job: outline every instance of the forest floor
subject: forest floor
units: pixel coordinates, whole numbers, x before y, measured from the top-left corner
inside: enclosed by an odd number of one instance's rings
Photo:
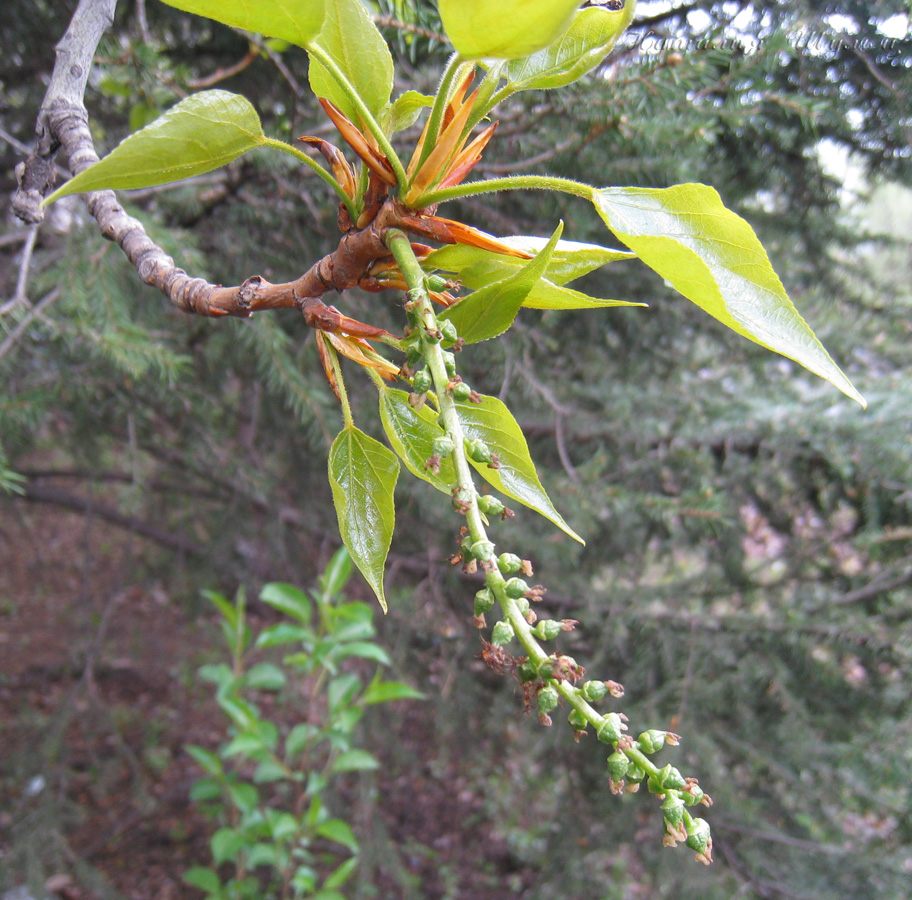
[[[215,749],[225,738],[221,716],[211,697],[211,687],[195,677],[199,665],[221,658],[218,629],[203,601],[174,594],[181,572],[172,559],[162,566],[160,550],[97,520],[45,506],[8,501],[0,502],[0,896],[62,897],[66,900],[168,900],[199,895],[180,881],[188,866],[209,863],[208,843],[212,827],[187,800],[191,785],[201,773],[183,748],[189,743]],[[502,836],[488,826],[481,788],[466,777],[455,752],[446,760],[430,759],[433,704],[413,704],[410,710],[391,714],[398,760],[375,777],[377,838],[372,867],[374,894],[379,897],[456,897],[478,900],[526,893],[531,875],[512,858]],[[395,865],[384,859],[383,846],[397,847]]]

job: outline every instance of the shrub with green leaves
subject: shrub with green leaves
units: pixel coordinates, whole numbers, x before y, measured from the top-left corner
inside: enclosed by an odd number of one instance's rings
[[[401,699],[419,699],[423,695],[404,683],[382,679],[381,670],[391,664],[386,651],[374,641],[373,610],[367,604],[347,600],[343,593],[353,568],[344,547],[337,552],[319,580],[319,591],[308,594],[291,585],[271,582],[261,590],[260,601],[282,613],[282,620],[255,633],[248,623],[243,589],[232,602],[214,591],[206,595],[217,608],[230,662],[206,665],[199,672],[200,678],[216,685],[216,700],[225,718],[229,740],[214,752],[195,745],[187,749],[206,774],[194,784],[190,796],[219,825],[211,838],[212,867],[192,867],[184,878],[214,900],[317,897],[332,900],[357,866],[359,845],[348,819],[332,813],[327,795],[340,774],[377,769],[377,758],[357,741],[357,727],[368,707]],[[273,694],[286,710],[300,711],[301,721],[285,732],[258,707],[257,696]],[[370,680],[344,661],[363,660],[378,667]],[[251,656],[281,647],[281,661],[251,661]]]

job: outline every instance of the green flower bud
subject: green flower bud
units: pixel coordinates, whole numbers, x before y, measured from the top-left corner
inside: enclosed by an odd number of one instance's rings
[[[540,640],[552,640],[558,636],[562,629],[560,622],[553,620],[542,620],[536,624],[533,630],[533,634]]]
[[[475,593],[474,604],[474,615],[478,616],[490,611],[495,606],[495,598],[493,594],[487,587]]]
[[[460,550],[465,558],[472,558],[473,556],[472,550],[474,543],[474,539],[470,534],[466,534],[460,542]]]
[[[522,579],[513,577],[509,579],[505,585],[505,590],[508,597],[515,600],[522,598],[528,592],[529,588],[528,584]]]
[[[711,849],[711,830],[709,825],[704,819],[694,818],[687,823],[686,828],[688,836],[686,840],[686,845],[700,855],[706,854],[707,850]]]
[[[541,715],[546,715],[554,709],[558,705],[559,699],[559,695],[557,691],[554,687],[549,686],[540,690],[537,697],[538,708]]]
[[[449,377],[450,378],[454,378],[456,374],[456,360],[454,354],[449,352],[444,352],[442,353],[445,369]]]
[[[512,626],[506,621],[499,621],[493,626],[492,633],[491,643],[497,646],[504,646],[510,643],[514,637],[514,631]]]
[[[443,320],[439,322],[439,326],[443,339],[444,345],[451,346],[457,342],[459,338],[455,324],[449,320]],[[452,375],[455,374],[455,358],[453,364],[453,372],[449,373]]]
[[[420,394],[425,393],[431,389],[433,383],[431,373],[426,369],[422,369],[415,374],[412,379],[412,386],[414,391]]]
[[[464,382],[460,382],[452,387],[452,397],[458,402],[467,402],[472,394],[472,390],[469,385]]]
[[[631,764],[627,756],[620,751],[616,751],[607,758],[607,763],[609,775],[612,781],[616,782],[620,782],[625,779]]]
[[[686,781],[677,769],[673,767],[669,764],[664,767],[654,774],[649,777],[648,786],[650,792],[655,794],[664,793],[670,789],[680,790],[686,786]]]
[[[638,738],[638,745],[640,750],[646,754],[650,755],[657,752],[665,746],[665,740],[667,732],[653,729],[642,733]]]
[[[420,346],[412,345],[408,350],[406,356],[406,362],[408,366],[413,367],[417,365],[423,358],[423,354]]]
[[[646,774],[645,770],[637,764],[633,762],[630,762],[626,777],[628,784],[638,784],[645,778]]]
[[[504,504],[497,498],[491,495],[481,495],[478,499],[478,505],[480,510],[484,513],[493,516],[502,515],[505,508]]]
[[[522,561],[517,555],[510,553],[502,553],[497,560],[497,565],[502,574],[509,575],[514,574],[522,569]]]
[[[683,794],[683,801],[688,807],[697,805],[701,803],[705,797],[705,793],[699,785],[691,781],[687,789]]]
[[[517,675],[521,683],[527,683],[537,680],[539,676],[538,670],[536,665],[527,659],[517,668]]]
[[[432,442],[432,453],[442,459],[450,456],[454,449],[454,444],[449,436],[442,436],[435,438]]]
[[[665,820],[675,830],[679,828],[684,819],[685,804],[683,800],[679,797],[673,794],[669,794],[660,806]]]
[[[518,611],[525,618],[529,612],[530,606],[529,601],[522,597],[515,600],[515,604]]]
[[[575,709],[571,709],[568,718],[569,724],[576,730],[586,730],[588,723],[584,715]]]
[[[488,463],[492,460],[492,455],[489,447],[483,440],[471,439],[465,441],[465,447],[467,455],[476,462],[481,463]]]
[[[620,717],[617,713],[610,713],[604,717],[602,721],[597,728],[597,737],[600,742],[608,744],[613,743],[620,739],[624,729],[623,723]]]
[[[471,553],[472,557],[478,560],[486,560],[491,558],[494,553],[494,544],[489,541],[482,540],[474,543],[471,547]]]
[[[439,292],[445,290],[448,283],[448,280],[442,276],[436,274],[427,276],[425,280],[427,289],[431,291]]]
[[[430,344],[438,344],[441,340],[442,336],[439,330],[425,327],[423,334],[423,337],[426,342]]]
[[[587,702],[597,702],[603,698],[608,691],[607,685],[602,681],[588,681],[583,684],[581,689],[582,695]]]

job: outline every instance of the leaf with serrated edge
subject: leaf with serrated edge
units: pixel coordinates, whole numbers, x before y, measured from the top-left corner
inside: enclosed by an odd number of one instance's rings
[[[546,270],[552,253],[560,237],[563,227],[562,221],[541,252],[512,275],[500,281],[487,284],[462,299],[442,313],[439,318],[452,321],[459,336],[468,344],[489,339],[500,335],[511,326],[524,301]]]
[[[181,10],[210,18],[230,26],[276,38],[280,38],[298,46],[305,47],[307,43],[319,33],[324,17],[324,0],[271,0],[267,3],[260,0],[162,0],[168,5]]]
[[[443,493],[450,494],[457,481],[452,458],[440,459],[440,471],[436,474],[424,466],[432,454],[432,442],[436,438],[445,436],[445,432],[437,423],[437,416],[426,405],[417,410],[412,407],[407,393],[398,389],[387,388],[380,391],[380,413],[383,426],[390,444],[412,474],[429,483]]]
[[[348,426],[334,440],[329,457],[329,477],[341,535],[353,561],[374,591],[383,610],[387,611],[383,581],[384,569],[392,538],[395,517],[393,496],[400,466],[392,451],[353,426]]]
[[[325,0],[326,14],[322,28],[314,42],[332,57],[372,114],[379,115],[389,102],[393,85],[394,74],[392,57],[385,41],[360,0]],[[357,109],[332,75],[317,59],[310,58],[309,77],[311,88],[317,96],[329,100],[357,125],[361,121]]]
[[[457,413],[467,438],[484,441],[499,460],[501,467],[496,469],[470,460],[481,476],[498,491],[532,509],[551,521],[572,538],[584,544],[583,538],[573,531],[554,507],[540,482],[522,430],[504,403],[495,397],[482,396],[480,403],[457,403]]]
[[[180,102],[145,128],[129,136],[101,160],[80,173],[49,196],[44,202],[49,203],[65,195],[105,189],[132,189],[154,186],[181,180],[220,168],[266,141],[256,109],[244,97],[221,90],[212,90],[196,94]]]
[[[829,382],[864,406],[866,402],[832,359],[794,307],[750,224],[725,207],[716,191],[703,184],[684,184],[665,189],[625,188],[593,189],[592,202],[611,231],[679,292],[737,333],[802,365]]]
[[[512,90],[549,89],[561,87],[576,81],[599,64],[610,51],[633,17],[635,9],[635,0],[628,0],[618,11],[595,7],[586,8],[577,12],[568,31],[557,41],[525,58],[512,61],[506,68],[506,77]]]
[[[566,284],[612,262],[636,258],[635,254],[629,251],[602,247],[598,245],[579,242],[559,240],[543,276],[558,286]],[[463,280],[463,272],[470,267],[484,263],[492,267],[490,273],[497,272],[496,281],[520,270],[524,263],[522,259],[467,245],[451,244],[434,251],[421,264],[427,272],[439,270],[455,274]],[[549,243],[547,238],[535,236],[509,236],[497,238],[500,242],[533,255],[541,251]]]

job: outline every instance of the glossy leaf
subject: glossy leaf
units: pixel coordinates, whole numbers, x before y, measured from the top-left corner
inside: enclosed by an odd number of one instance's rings
[[[501,467],[495,468],[469,460],[481,476],[499,492],[538,512],[580,543],[584,543],[581,537],[573,531],[554,507],[540,482],[524,436],[518,424],[504,403],[496,398],[484,395],[479,403],[457,403],[457,412],[467,438],[483,440],[498,458]]]
[[[564,223],[560,223],[551,238],[537,256],[527,262],[512,275],[500,281],[485,285],[447,309],[440,317],[452,321],[460,337],[469,343],[486,340],[500,335],[510,327],[523,303],[545,271],[563,228]]]
[[[393,496],[400,466],[392,451],[353,426],[347,426],[335,439],[329,455],[329,477],[342,539],[353,561],[374,591],[385,612],[387,608],[383,584],[384,566],[391,542],[395,518]]]
[[[65,195],[104,189],[134,189],[174,182],[219,168],[266,142],[260,121],[254,107],[244,97],[221,90],[213,90],[195,94],[180,102],[151,124],[128,137],[106,156],[54,191],[44,202],[49,203]]]
[[[210,18],[230,26],[285,40],[293,44],[303,47],[319,33],[324,17],[324,0],[272,0],[266,3],[259,0],[162,0],[168,5],[181,10]]]
[[[555,247],[544,274],[545,278],[558,285],[563,285],[612,262],[635,258],[635,254],[629,251],[602,247],[594,244],[560,240]],[[442,270],[457,275],[464,281],[463,273],[470,267],[483,263],[491,267],[492,276],[496,270],[496,280],[500,280],[517,271],[525,264],[522,258],[495,253],[489,250],[462,244],[451,244],[434,251],[421,264],[426,271]],[[534,255],[540,252],[548,243],[548,238],[533,236],[509,236],[498,238],[499,242]]]
[[[530,308],[564,310],[597,308],[619,306],[645,306],[641,303],[595,298],[570,288],[556,284],[546,278],[540,278],[522,302],[522,307]],[[464,286],[475,289],[480,288],[503,277],[502,267],[497,262],[485,261],[468,266],[459,273],[459,279]]]
[[[554,42],[566,31],[579,4],[579,0],[439,0],[438,6],[444,29],[454,47],[464,59],[514,59],[527,56]]]
[[[724,206],[716,190],[701,184],[684,184],[665,189],[609,188],[593,191],[592,198],[598,212],[615,235],[679,292],[740,335],[798,362],[865,406],[865,401],[834,362],[793,305],[759,241],[749,224]]]
[[[373,115],[379,115],[388,104],[393,86],[393,62],[388,46],[360,0],[325,0],[326,13],[321,30],[315,41],[319,47],[329,54]],[[317,96],[329,100],[356,125],[360,123],[360,117],[354,104],[335,78],[313,55],[310,60],[309,77],[311,88]]]
[[[552,89],[572,83],[597,66],[610,51],[633,17],[636,4],[635,0],[627,0],[621,10],[609,10],[603,7],[591,7],[577,11],[568,31],[557,41],[529,56],[511,61],[505,73],[512,89],[517,91],[531,89]]]
[[[409,402],[409,393],[392,388],[380,391],[380,413],[383,426],[390,444],[412,474],[429,483],[443,493],[450,494],[457,480],[451,457],[441,459],[439,473],[434,473],[424,465],[432,455],[432,444],[435,439],[445,436],[445,431],[437,424],[437,416],[425,405],[419,410],[414,409]]]

